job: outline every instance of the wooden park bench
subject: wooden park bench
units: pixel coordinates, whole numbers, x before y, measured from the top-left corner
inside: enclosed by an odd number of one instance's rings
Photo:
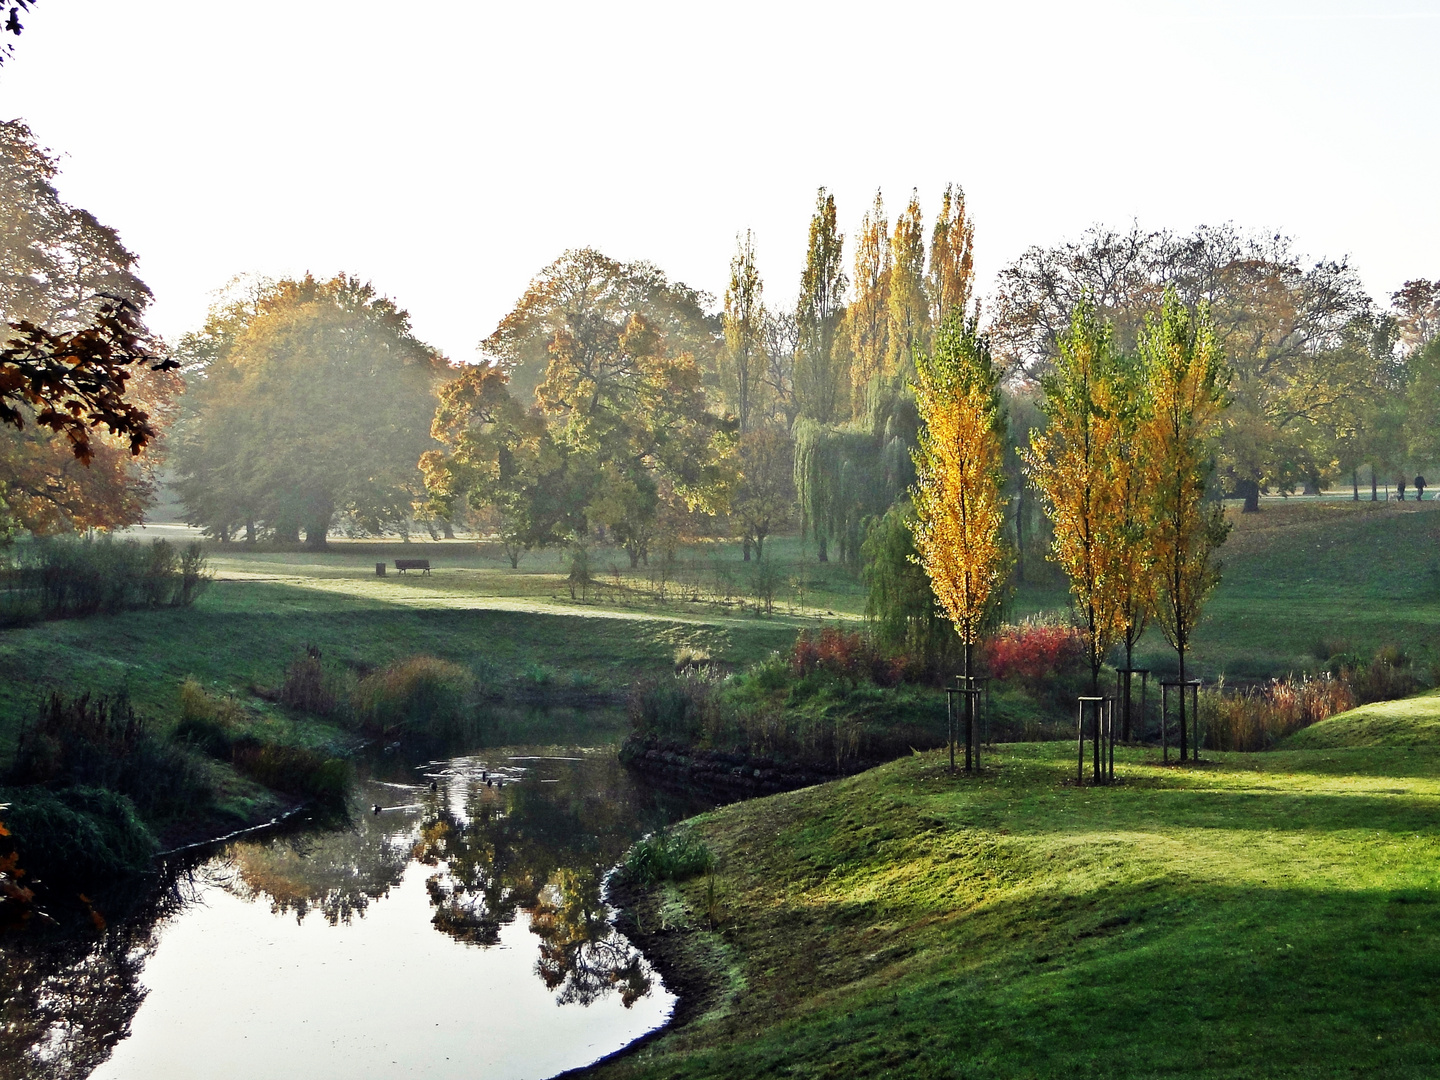
[[[425,575],[429,575],[431,571],[430,562],[428,559],[397,559],[393,562],[397,570],[403,574],[409,570],[419,570]]]

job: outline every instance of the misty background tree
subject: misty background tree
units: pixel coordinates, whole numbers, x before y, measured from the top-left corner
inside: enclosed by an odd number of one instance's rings
[[[453,375],[442,355],[413,335],[408,314],[359,279],[341,274],[324,282],[311,278],[256,283],[247,294],[228,297],[213,309],[203,329],[180,343],[188,390],[176,440],[177,487],[189,520],[223,541],[242,533],[251,542],[263,534],[282,542],[321,547],[339,517],[349,531],[361,534],[406,530],[425,496],[418,460],[435,445],[429,433],[440,385]]]

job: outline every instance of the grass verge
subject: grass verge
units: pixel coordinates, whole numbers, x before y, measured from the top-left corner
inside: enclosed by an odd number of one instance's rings
[[[716,856],[714,876],[645,890],[628,908],[631,931],[665,939],[684,988],[702,1004],[682,1012],[688,1021],[597,1073],[606,1077],[896,1076],[1075,1077],[1433,1076],[1440,1066],[1440,747],[1412,735],[1440,726],[1440,695],[1336,716],[1293,737],[1294,749],[1251,755],[1214,755],[1201,767],[1163,768],[1147,752],[1128,752],[1116,763],[1125,781],[1110,789],[1075,789],[1067,747],[1029,744],[1001,747],[978,779],[950,776],[935,753],[902,760],[847,780],[721,809],[691,822],[692,834]]]

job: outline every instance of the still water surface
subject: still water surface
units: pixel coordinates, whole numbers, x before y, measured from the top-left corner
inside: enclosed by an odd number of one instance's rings
[[[545,1077],[595,1060],[665,1022],[674,1000],[640,954],[610,926],[601,894],[604,875],[636,837],[693,810],[641,789],[619,765],[612,749],[509,748],[419,762],[381,755],[364,768],[347,822],[230,843],[183,874],[176,899],[128,949],[136,972],[104,1046],[75,1047],[74,1066],[89,1058],[96,1080],[172,1077]],[[78,1075],[53,1057],[33,1075]],[[63,1030],[53,1050],[65,1057]]]

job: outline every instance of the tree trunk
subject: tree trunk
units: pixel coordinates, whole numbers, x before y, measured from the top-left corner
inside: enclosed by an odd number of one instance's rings
[[[312,550],[323,550],[326,546],[329,525],[330,521],[328,517],[322,521],[318,518],[312,523],[306,526],[305,533],[305,546]]]
[[[1025,579],[1024,558],[1024,535],[1025,509],[1024,494],[1025,486],[1023,478],[1017,487],[1016,510],[1016,578],[1018,583],[1023,583]]]
[[[1358,466],[1352,469],[1352,481],[1353,501],[1359,502],[1358,471]]]
[[[445,540],[455,540],[452,524],[449,520],[442,520],[442,534]]]
[[[1126,742],[1130,742],[1130,681],[1134,676],[1130,674],[1135,666],[1135,644],[1127,633],[1125,639],[1125,710],[1120,716],[1120,736]]]
[[[252,545],[257,542],[256,526],[253,518],[246,521],[246,531],[245,542]]]
[[[748,535],[742,539],[743,562],[751,562],[751,541]]]
[[[754,539],[755,547],[755,557],[756,561],[760,561],[763,557],[763,545],[766,537],[762,534],[757,534]]]
[[[1251,479],[1243,479],[1237,485],[1237,491],[1244,499],[1242,512],[1247,513],[1259,512],[1259,502],[1260,490],[1258,481]]]
[[[822,563],[828,563],[828,550],[827,537],[822,534],[817,534],[818,561]]]
[[[1179,660],[1179,680],[1180,702],[1179,719],[1180,759],[1182,763],[1186,760],[1187,747],[1186,686],[1185,653],[1183,644],[1177,649]]]
[[[965,767],[967,773],[972,771],[973,724],[974,720],[973,697],[968,691],[972,689],[971,673],[974,643],[966,642],[964,648],[964,686],[967,692],[963,697],[964,705],[964,732],[966,740]]]
[[[1378,481],[1372,466],[1371,473],[1371,501],[1374,502],[1378,501]]]

